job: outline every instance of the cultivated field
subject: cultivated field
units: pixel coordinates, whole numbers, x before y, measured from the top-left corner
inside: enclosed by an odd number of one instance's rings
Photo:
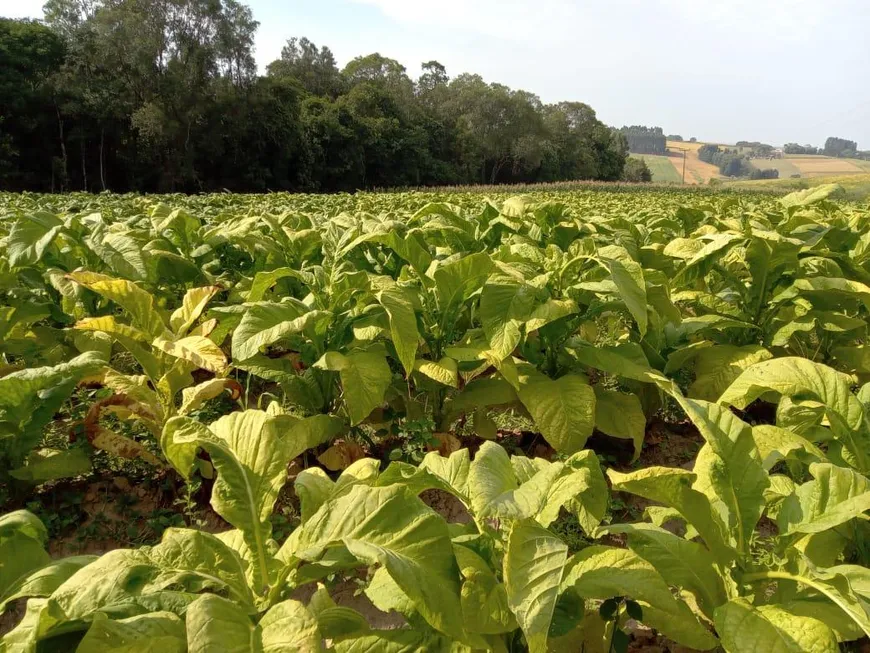
[[[662,183],[681,182],[681,158],[678,162],[675,157],[641,154],[631,154],[631,158],[636,158],[644,160],[652,173],[652,181],[656,183]]]
[[[720,651],[728,653],[863,650],[870,640],[870,354],[870,208],[838,199],[839,187],[822,185],[787,196],[616,184],[598,189],[538,190],[519,195],[501,188],[322,195],[0,195],[0,651],[441,653],[588,651]]]
[[[851,163],[857,167],[863,172],[870,173],[870,161],[858,159],[846,159]]]
[[[779,177],[782,179],[791,177],[794,175],[800,175],[801,171],[795,163],[795,160],[782,158],[784,159],[752,159],[748,162],[754,167],[761,170],[768,169],[775,169],[779,171]]]
[[[700,160],[697,154],[698,149],[705,143],[698,143],[671,141],[667,141],[667,148],[677,156],[673,157],[675,167],[682,169],[682,152],[686,151],[686,183],[703,184],[707,184],[712,179],[718,179],[721,177],[718,167]]]
[[[851,160],[817,155],[796,155],[786,157],[781,160],[794,166],[802,177],[836,176],[863,173],[864,169]]]
[[[745,180],[724,182],[724,188],[749,191],[770,191],[787,192],[818,187],[830,184],[836,184],[843,188],[843,197],[850,200],[859,201],[866,201],[870,196],[870,174],[864,173],[841,176],[822,176],[811,178],[800,178],[796,179],[782,178],[775,180],[759,180],[755,181]]]

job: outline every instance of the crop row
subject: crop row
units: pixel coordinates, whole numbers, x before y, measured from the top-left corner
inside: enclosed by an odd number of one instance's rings
[[[636,620],[691,649],[825,651],[870,634],[870,576],[866,548],[870,480],[870,358],[865,354],[870,293],[870,210],[825,199],[832,188],[782,198],[687,197],[674,193],[549,193],[484,201],[472,194],[182,198],[1,196],[0,349],[5,361],[0,383],[0,479],[11,502],[37,485],[89,473],[94,454],[133,461],[188,479],[214,479],[210,504],[232,529],[216,535],[193,529],[169,529],[158,545],[52,561],[46,552],[46,528],[22,509],[0,517],[0,607],[27,598],[25,617],[0,643],[0,650],[143,650],[144,642],[173,650],[503,651],[618,650],[628,644],[624,631]],[[690,469],[638,465],[650,418],[669,412],[687,416],[704,442]],[[329,583],[368,568],[365,595],[378,609],[403,615],[405,627],[375,631],[361,614],[332,600]],[[274,541],[270,518],[291,461],[313,450],[330,472],[312,465],[294,477],[302,523],[282,542]],[[498,442],[505,413],[524,418],[553,452],[545,458],[510,455]],[[594,434],[631,442],[633,468],[605,470],[586,442]],[[612,491],[636,495],[649,505],[641,523],[614,523],[606,512]],[[72,446],[47,437],[61,413],[76,405],[86,412]],[[574,517],[591,544],[574,552],[551,527],[565,513]],[[451,523],[418,498],[429,490],[453,497],[465,518]],[[424,452],[463,431],[482,443],[473,455],[466,449]],[[408,439],[421,438],[422,446],[409,456]],[[226,414],[211,420],[218,400]]]

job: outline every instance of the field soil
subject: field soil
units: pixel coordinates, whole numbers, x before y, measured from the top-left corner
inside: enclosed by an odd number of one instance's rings
[[[686,155],[686,184],[707,184],[712,179],[717,179],[721,177],[718,167],[700,160],[697,153],[700,148],[704,143],[696,143],[672,141],[667,141],[667,146],[670,152],[670,156],[678,170],[682,171],[682,162],[683,150]]]

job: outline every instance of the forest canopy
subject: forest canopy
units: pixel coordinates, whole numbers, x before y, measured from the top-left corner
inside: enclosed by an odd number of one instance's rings
[[[625,138],[601,122],[591,107],[581,102],[543,103],[538,96],[464,73],[452,78],[438,61],[425,62],[415,80],[400,62],[377,53],[357,57],[340,69],[331,51],[304,38],[289,38],[280,56],[260,74],[252,51],[258,24],[249,8],[235,0],[171,0],[162,3],[133,0],[48,0],[43,21],[0,19],[0,54],[11,64],[0,67],[0,187],[7,190],[174,191],[347,191],[366,188],[471,183],[540,182],[579,179],[614,180],[621,178],[628,150]]]

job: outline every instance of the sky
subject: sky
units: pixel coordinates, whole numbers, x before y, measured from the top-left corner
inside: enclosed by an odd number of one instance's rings
[[[533,92],[545,102],[581,101],[593,106],[601,120],[610,125],[639,124],[662,127],[666,133],[725,143],[760,140],[776,145],[792,142],[822,145],[828,135],[856,140],[861,148],[870,150],[870,0],[247,0],[259,24],[255,53],[261,68],[278,56],[287,37],[302,36],[331,48],[341,66],[356,56],[377,52],[400,61],[415,78],[422,62],[434,59],[445,65],[451,77],[464,72],[479,73],[484,79]],[[0,0],[0,16],[41,17],[42,0]]]

